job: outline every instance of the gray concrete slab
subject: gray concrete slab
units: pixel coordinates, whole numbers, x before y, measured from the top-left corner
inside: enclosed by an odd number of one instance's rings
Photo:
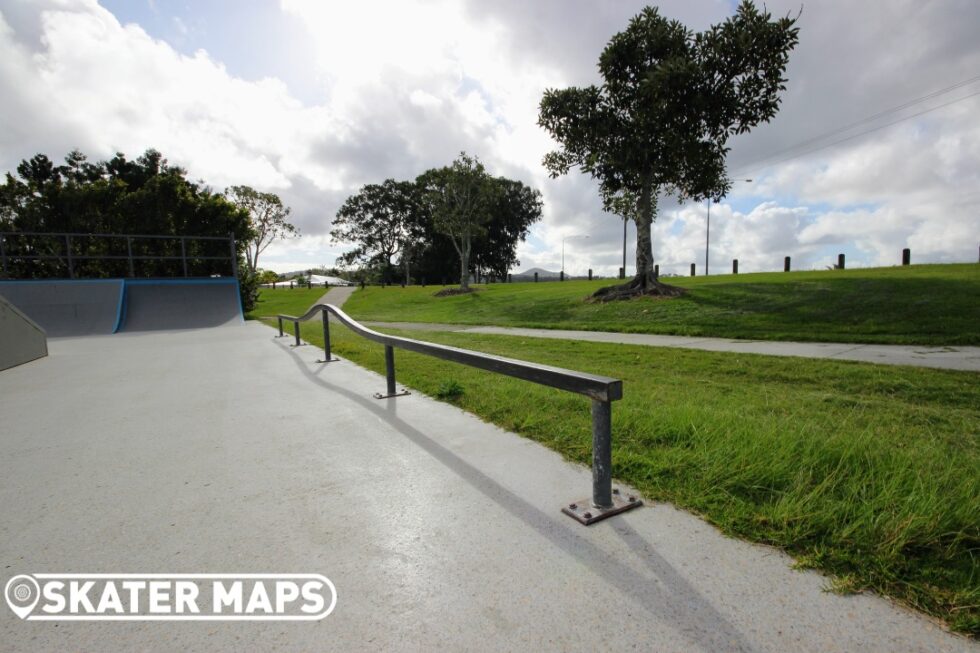
[[[341,308],[346,301],[358,288],[355,286],[333,286],[315,303],[326,303],[334,305]]]
[[[791,559],[773,549],[728,539],[702,520],[666,505],[650,505],[586,529],[558,511],[565,502],[589,495],[591,473],[541,446],[417,393],[379,402],[370,395],[385,386],[383,378],[345,361],[319,366],[315,347],[294,348],[262,324],[241,327],[52,341],[50,357],[0,374],[0,555],[5,579],[17,573],[274,572],[322,573],[334,582],[339,596],[335,612],[322,621],[291,623],[53,623],[20,621],[0,607],[0,641],[4,650],[241,650],[792,651],[979,651],[978,643],[946,632],[933,621],[870,595],[842,597],[826,592],[823,576],[791,569]]]
[[[715,351],[844,360],[894,365],[905,365],[966,371],[980,371],[980,346],[915,346],[838,343],[762,341],[644,334],[481,326],[402,322],[368,322],[364,324],[379,328],[431,331],[446,331],[574,340],[659,347],[671,347]]]

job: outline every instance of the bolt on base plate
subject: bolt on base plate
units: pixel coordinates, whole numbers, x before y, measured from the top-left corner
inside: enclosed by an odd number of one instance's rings
[[[408,395],[412,394],[408,391],[403,389],[399,392],[391,394],[374,393],[374,398],[379,399],[384,399]]]
[[[562,508],[563,513],[573,518],[583,525],[589,525],[607,518],[627,511],[642,505],[642,501],[634,495],[622,496],[618,489],[613,489],[613,506],[606,508],[598,508],[593,506],[590,498],[572,503]]]

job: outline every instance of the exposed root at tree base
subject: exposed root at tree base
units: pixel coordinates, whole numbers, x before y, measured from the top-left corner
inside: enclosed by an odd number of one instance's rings
[[[618,285],[600,288],[586,300],[593,303],[603,303],[612,301],[627,300],[639,297],[649,297],[670,298],[683,296],[687,291],[682,288],[662,283],[651,277],[644,279],[637,277],[627,283]]]
[[[437,297],[454,296],[467,294],[475,292],[475,289],[471,288],[445,288],[433,294]]]

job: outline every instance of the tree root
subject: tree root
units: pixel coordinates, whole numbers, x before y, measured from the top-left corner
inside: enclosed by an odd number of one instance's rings
[[[646,296],[666,298],[682,297],[687,291],[682,288],[662,283],[651,275],[645,277],[637,277],[624,284],[604,287],[599,289],[586,300],[592,303],[604,303],[612,301],[627,300]]]

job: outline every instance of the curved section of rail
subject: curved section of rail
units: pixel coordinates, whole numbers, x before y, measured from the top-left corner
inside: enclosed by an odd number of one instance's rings
[[[395,382],[394,349],[398,348],[584,395],[592,399],[593,461],[593,490],[592,499],[571,503],[562,509],[564,513],[587,525],[642,504],[636,496],[625,497],[612,488],[611,463],[611,402],[622,398],[622,380],[534,363],[443,345],[380,333],[364,326],[337,307],[329,304],[316,304],[301,316],[277,315],[279,336],[284,337],[283,322],[293,322],[296,347],[301,344],[300,323],[321,314],[324,340],[324,362],[332,362],[329,328],[329,315],[333,315],[354,333],[385,346],[387,393],[374,395],[381,400],[408,393],[397,392]]]

